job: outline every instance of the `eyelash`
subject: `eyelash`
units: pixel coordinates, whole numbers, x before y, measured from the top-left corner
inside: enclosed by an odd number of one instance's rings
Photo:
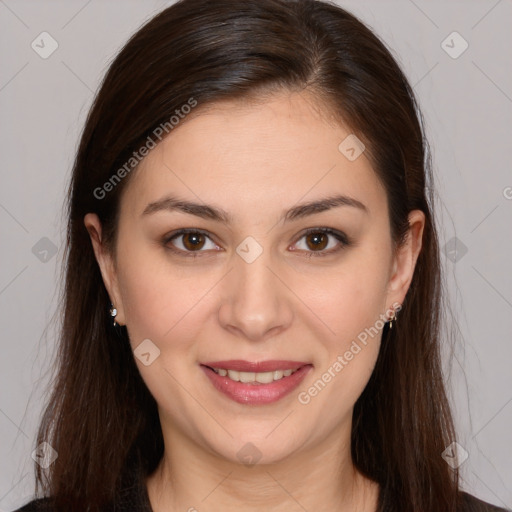
[[[307,251],[307,253],[303,256],[307,258],[316,257],[325,257],[337,253],[348,246],[352,245],[352,241],[342,232],[329,228],[309,228],[297,239],[296,243],[305,237],[311,234],[325,234],[330,235],[337,239],[340,243],[340,245],[334,249],[330,249],[329,251]],[[184,251],[180,249],[177,249],[168,245],[174,239],[186,234],[200,234],[205,236],[211,240],[212,236],[209,232],[198,229],[189,229],[183,228],[165,237],[163,241],[163,244],[166,249],[180,256],[196,258],[204,256],[199,253],[207,251]]]

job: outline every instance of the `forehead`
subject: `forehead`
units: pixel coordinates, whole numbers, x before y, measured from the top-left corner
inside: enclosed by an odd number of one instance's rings
[[[314,199],[337,192],[350,195],[376,196],[370,199],[375,203],[383,191],[369,161],[364,154],[351,162],[340,149],[340,145],[352,132],[341,123],[332,122],[308,95],[287,92],[258,102],[225,101],[204,107],[200,106],[147,155],[136,171],[126,191],[126,200],[139,211],[148,203],[171,192],[197,200],[243,207],[265,208],[272,204],[285,205],[302,200]]]

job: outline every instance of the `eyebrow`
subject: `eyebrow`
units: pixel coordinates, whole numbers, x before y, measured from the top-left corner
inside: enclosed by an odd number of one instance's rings
[[[205,219],[217,221],[226,224],[232,224],[233,218],[230,214],[219,207],[182,200],[172,196],[168,196],[160,200],[148,204],[141,215],[149,215],[157,212],[166,211],[179,211]],[[369,213],[367,208],[363,203],[356,199],[343,195],[337,195],[297,205],[282,213],[280,218],[286,222],[297,220],[318,213],[342,206],[347,206],[357,208],[365,213]]]

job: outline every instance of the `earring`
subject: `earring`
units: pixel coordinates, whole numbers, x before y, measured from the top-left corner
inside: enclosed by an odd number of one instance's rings
[[[396,321],[396,312],[394,308],[393,308],[392,312],[392,316],[391,317],[389,320],[389,329],[392,329],[393,325],[393,321]]]
[[[113,326],[116,326],[117,324],[115,318],[117,314],[117,309],[113,306],[115,305],[111,304],[110,312],[110,316],[113,317]]]

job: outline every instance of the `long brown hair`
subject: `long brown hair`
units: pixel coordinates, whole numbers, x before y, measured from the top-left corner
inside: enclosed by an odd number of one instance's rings
[[[56,510],[80,510],[85,502],[91,511],[114,499],[127,473],[137,465],[146,476],[154,471],[162,457],[164,447],[156,404],[140,376],[124,328],[113,329],[108,312],[110,304],[83,220],[88,212],[97,213],[103,225],[105,241],[114,250],[120,196],[135,170],[124,166],[155,133],[155,128],[169,123],[171,116],[193,98],[198,108],[226,99],[249,99],[282,90],[312,92],[325,113],[348,126],[366,145],[366,153],[387,192],[391,235],[399,245],[408,227],[407,212],[420,208],[426,216],[422,250],[396,328],[384,330],[379,357],[369,382],[354,408],[351,452],[356,468],[381,485],[379,511],[395,510],[422,512],[455,511],[459,500],[457,471],[450,468],[440,454],[456,437],[443,381],[440,358],[441,281],[438,242],[433,216],[431,163],[421,116],[412,88],[389,50],[364,24],[335,4],[311,0],[180,0],[154,17],[133,35],[110,65],[87,118],[74,164],[68,199],[68,220],[63,315],[56,374],[38,432],[37,444],[47,441],[59,454],[47,471],[36,464],[36,490],[54,498]]]

